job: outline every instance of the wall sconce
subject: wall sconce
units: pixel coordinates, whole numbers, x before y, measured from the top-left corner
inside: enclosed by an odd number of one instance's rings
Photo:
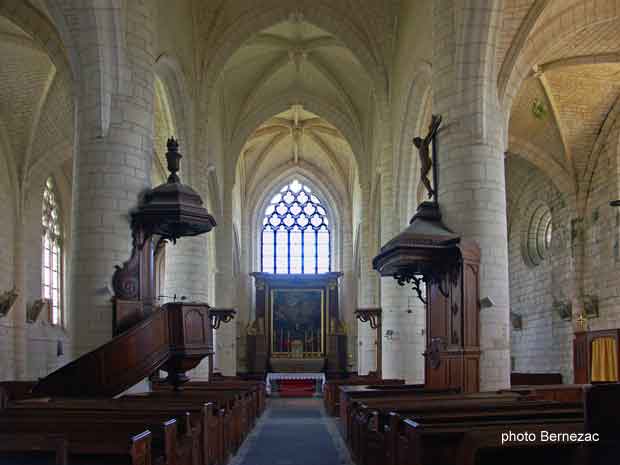
[[[394,338],[395,332],[393,330],[389,329],[387,331],[386,329],[385,337],[386,339],[391,340]]]
[[[483,309],[486,308],[490,308],[494,306],[495,305],[491,298],[487,296],[483,298],[482,298],[479,303],[481,308]]]

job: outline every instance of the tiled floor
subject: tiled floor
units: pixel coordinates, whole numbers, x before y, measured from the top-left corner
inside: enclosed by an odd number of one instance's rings
[[[232,461],[230,465],[352,465],[349,454],[337,428],[336,421],[325,414],[322,399],[304,398],[290,398],[286,399],[270,399],[267,409]]]

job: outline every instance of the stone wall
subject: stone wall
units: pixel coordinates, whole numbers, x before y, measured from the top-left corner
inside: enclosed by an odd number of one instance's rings
[[[511,201],[509,249],[510,309],[512,314],[521,316],[522,329],[511,328],[511,349],[512,371],[532,373],[561,372],[566,383],[572,380],[572,363],[567,363],[565,352],[570,351],[572,340],[572,325],[570,320],[563,320],[553,308],[555,302],[570,302],[571,280],[575,272],[570,237],[570,231],[572,214],[565,196],[556,189],[550,179],[532,165],[520,158],[509,157],[506,164],[509,189],[508,196]],[[538,210],[548,208],[552,213],[552,234],[551,245],[541,263],[535,264],[528,258],[528,235],[532,218]]]

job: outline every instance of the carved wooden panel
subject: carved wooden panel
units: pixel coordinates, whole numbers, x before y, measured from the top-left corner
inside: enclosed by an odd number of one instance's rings
[[[584,384],[588,383],[588,360],[589,358],[588,353],[587,332],[575,333],[573,352],[574,360],[574,382],[577,384]]]
[[[457,388],[464,392],[476,392],[479,388],[479,279],[478,275],[479,259],[479,249],[474,242],[464,241],[459,247],[462,253],[461,260],[448,274],[442,284],[442,289],[448,289],[447,297],[443,295],[437,283],[428,286],[427,315],[426,382],[426,386],[434,388]]]
[[[39,381],[33,389],[34,394],[73,397],[112,397],[119,394],[148,376],[166,361],[169,356],[168,319],[166,311],[158,311],[139,324],[95,350],[82,356]]]

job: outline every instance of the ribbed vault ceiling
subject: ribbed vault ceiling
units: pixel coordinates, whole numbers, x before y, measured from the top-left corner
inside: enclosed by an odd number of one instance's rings
[[[257,128],[244,146],[242,161],[245,165],[245,171],[251,191],[262,180],[289,167],[297,167],[311,169],[318,175],[322,175],[334,185],[348,186],[354,162],[351,148],[341,133],[332,125],[324,119],[306,110],[301,105],[293,105],[290,109],[270,118]]]

